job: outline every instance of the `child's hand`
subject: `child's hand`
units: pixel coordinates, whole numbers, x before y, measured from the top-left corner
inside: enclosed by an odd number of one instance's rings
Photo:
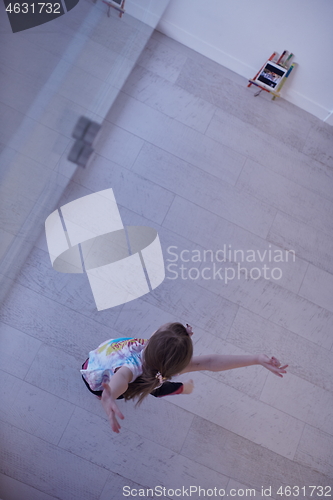
[[[116,417],[121,418],[119,419],[124,419],[124,415],[120,411],[112,396],[110,388],[108,384],[104,382],[102,385],[103,387],[103,391],[101,401],[104,409],[108,417],[111,427],[114,432],[118,433],[121,427]]]
[[[193,379],[189,379],[189,380],[183,383],[183,389],[182,394],[190,394],[192,393],[194,388],[194,384]]]
[[[285,369],[289,366],[287,365],[281,366],[281,362],[274,357],[269,358],[267,355],[261,354],[258,357],[259,364],[260,364],[273,373],[278,376],[282,378],[284,376],[281,374],[287,373]]]

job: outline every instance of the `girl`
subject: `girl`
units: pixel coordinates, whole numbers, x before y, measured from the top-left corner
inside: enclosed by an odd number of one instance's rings
[[[282,366],[278,359],[261,354],[257,355],[209,355],[193,357],[192,327],[188,325],[184,326],[180,323],[167,323],[159,328],[149,340],[124,338],[108,340],[89,353],[89,357],[82,366],[81,374],[89,390],[101,398],[103,407],[108,417],[113,431],[119,434],[120,425],[117,419],[125,419],[115,401],[121,398],[127,399],[138,398],[137,405],[149,394],[159,397],[169,394],[190,394],[194,386],[191,379],[183,384],[179,383],[166,382],[175,375],[200,370],[221,371],[258,364],[263,366],[278,376],[282,377],[288,365]]]

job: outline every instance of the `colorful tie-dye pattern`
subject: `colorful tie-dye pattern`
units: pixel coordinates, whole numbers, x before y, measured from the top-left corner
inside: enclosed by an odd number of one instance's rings
[[[79,370],[93,391],[103,390],[102,383],[105,377],[109,378],[114,374],[116,369],[124,365],[128,367],[133,374],[132,382],[142,374],[142,362],[141,355],[147,341],[146,339],[124,338],[106,340],[94,350],[89,353],[89,360],[87,368]]]

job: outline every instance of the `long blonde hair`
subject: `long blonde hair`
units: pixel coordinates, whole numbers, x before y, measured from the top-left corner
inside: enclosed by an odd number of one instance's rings
[[[167,323],[159,328],[148,341],[143,353],[143,373],[133,382],[129,384],[127,391],[123,395],[126,400],[132,399],[138,397],[137,406],[151,392],[159,386],[161,382],[157,376],[159,374],[163,377],[163,381],[169,379],[183,370],[189,363],[193,354],[193,346],[192,341],[185,327],[180,323]]]

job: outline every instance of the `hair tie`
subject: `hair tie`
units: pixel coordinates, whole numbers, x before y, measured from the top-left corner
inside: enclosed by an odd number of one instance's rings
[[[163,384],[164,378],[161,374],[160,372],[157,372],[155,376],[155,378],[159,380],[160,384]]]

